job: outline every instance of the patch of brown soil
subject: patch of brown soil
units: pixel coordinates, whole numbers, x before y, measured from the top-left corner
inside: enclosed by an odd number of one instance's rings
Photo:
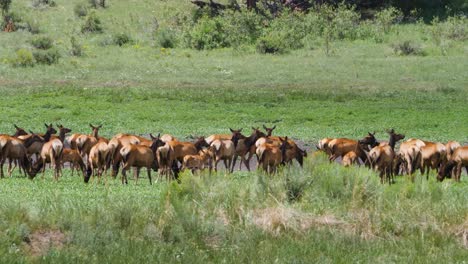
[[[58,230],[37,230],[29,236],[26,240],[26,248],[29,253],[34,257],[46,255],[49,250],[54,249],[62,249],[67,240],[65,234]]]

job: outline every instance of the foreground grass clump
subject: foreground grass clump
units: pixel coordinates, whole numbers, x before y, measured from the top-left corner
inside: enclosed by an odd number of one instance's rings
[[[414,184],[402,178],[394,186],[381,185],[376,175],[366,169],[356,168],[345,169],[335,164],[328,164],[325,158],[318,156],[307,160],[304,170],[297,168],[285,169],[276,176],[268,176],[258,172],[194,176],[188,173],[182,175],[180,184],[162,181],[152,186],[142,180],[137,187],[132,180],[128,186],[122,186],[119,180],[109,180],[106,185],[93,183],[85,185],[80,178],[66,175],[55,183],[48,174],[45,180],[39,178],[33,181],[21,178],[3,179],[0,195],[3,202],[0,206],[0,252],[4,261],[33,260],[39,258],[49,262],[74,260],[96,262],[160,261],[219,262],[238,262],[253,261],[262,263],[317,260],[329,262],[364,261],[401,261],[434,262],[438,261],[459,262],[467,257],[460,232],[466,231],[466,216],[468,212],[465,181],[458,185],[452,182],[438,183],[433,178],[428,182],[421,180]],[[302,197],[293,201],[288,199],[287,177],[291,180],[307,182],[302,188]],[[32,246],[40,236],[55,237],[55,244],[32,250]]]

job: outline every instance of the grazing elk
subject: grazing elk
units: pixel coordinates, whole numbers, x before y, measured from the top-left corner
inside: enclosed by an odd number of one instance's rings
[[[159,137],[154,137],[151,135],[153,143],[150,148],[146,146],[140,145],[135,145],[131,144],[123,146],[120,150],[120,152],[124,164],[122,170],[122,184],[128,184],[126,173],[131,167],[136,167],[136,180],[138,183],[139,174],[142,167],[146,167],[150,185],[152,184],[151,173],[151,169],[157,172],[158,168],[158,164],[155,155],[158,148],[164,145],[164,142],[161,141]]]
[[[395,133],[394,129],[387,131],[390,138],[388,143],[381,144],[372,148],[369,153],[369,158],[371,166],[376,170],[380,172],[381,183],[384,183],[387,179],[390,185],[394,181],[393,177],[394,169],[394,164],[396,155],[395,152],[395,146],[398,141],[404,139],[405,135]]]
[[[57,133],[56,129],[54,128],[52,124],[46,125],[48,124],[44,124],[46,128],[46,133],[44,134],[37,134],[45,139],[43,140],[45,141],[37,141],[30,145],[27,149],[28,157],[30,158],[34,155],[36,156],[36,160],[40,160],[40,154],[42,150],[43,144],[51,139],[53,135]],[[24,140],[31,136],[32,135],[25,135],[17,137]]]
[[[459,147],[455,149],[451,156],[451,159],[445,164],[440,167],[437,177],[438,181],[443,181],[447,177],[451,177],[452,173],[455,181],[460,182],[461,171],[464,166],[468,174],[468,146],[462,146],[464,147]]]
[[[268,143],[264,143],[257,147],[256,153],[259,158],[258,168],[259,166],[266,172],[270,174],[276,173],[277,167],[281,164],[285,164],[284,157],[285,159],[286,150],[288,146],[288,137],[283,138],[279,137],[281,144],[279,147],[277,144]]]
[[[25,139],[24,140],[6,135],[0,135],[0,177],[3,178],[4,177],[3,166],[7,158],[11,161],[12,160],[17,160],[20,168],[25,174],[28,173],[30,177],[34,177],[32,173],[31,163],[27,155],[27,148],[35,142],[42,141],[44,140],[36,134],[32,134],[32,135]],[[12,173],[11,162],[10,161],[8,171],[10,178]]]

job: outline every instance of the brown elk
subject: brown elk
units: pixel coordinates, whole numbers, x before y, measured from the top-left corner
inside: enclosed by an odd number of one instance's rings
[[[76,169],[82,170],[81,171],[84,177],[85,169],[85,165],[82,158],[79,152],[75,149],[65,148],[65,146],[62,152],[61,165],[63,169],[63,165],[68,162],[70,165],[71,171],[73,176],[75,168]],[[72,130],[63,126],[64,125],[60,125],[56,124],[59,129],[59,134],[58,139],[63,143],[65,143],[65,138],[66,134],[71,132]],[[52,138],[58,138],[53,136]]]
[[[189,142],[182,142],[175,140],[167,142],[167,144],[169,144],[172,149],[174,153],[174,161],[177,162],[177,161],[181,163],[182,164],[184,156],[189,155],[196,155],[201,149],[205,147],[209,147],[211,145],[208,145],[205,138],[203,137],[199,137],[196,141],[195,143]]]
[[[38,141],[34,142],[32,145],[27,148],[28,157],[30,157],[30,158],[34,155],[35,155],[37,160],[39,160],[42,149],[44,142],[46,142],[50,140],[53,136],[53,135],[57,133],[56,129],[54,128],[52,124],[46,125],[48,124],[44,124],[46,128],[46,133],[44,134],[37,134],[45,139],[42,142]],[[31,136],[32,135],[25,135],[17,137],[24,140]]]
[[[451,177],[452,173],[455,181],[460,182],[461,173],[462,167],[466,167],[465,168],[468,173],[468,146],[462,146],[464,147],[459,147],[455,149],[451,156],[451,159],[445,164],[440,167],[437,177],[438,181],[443,181],[445,177]]]
[[[211,148],[214,154],[214,162],[215,160],[214,168],[216,172],[218,163],[222,160],[224,164],[227,171],[231,171],[230,170],[232,163],[233,158],[236,152],[235,145],[234,147],[234,142],[231,140],[225,140],[215,139],[211,144]]]
[[[324,152],[328,155],[331,155],[331,151],[328,145],[333,139],[334,138],[324,138],[320,140],[316,146],[317,150],[323,151]]]
[[[263,127],[265,130],[267,134],[266,135],[267,137],[271,137],[272,135],[273,130],[276,128],[276,125],[271,128],[269,128],[264,125],[263,126]]]
[[[27,148],[35,142],[42,141],[44,140],[36,134],[33,134],[24,140],[6,135],[0,135],[0,177],[3,178],[4,177],[3,166],[7,158],[11,161],[13,160],[17,160],[20,168],[25,174],[28,173],[30,177],[34,177],[32,173],[31,163],[27,155]],[[10,161],[8,171],[10,178],[12,173],[11,162]]]
[[[166,176],[166,178],[170,178],[172,175],[172,169],[174,165],[175,164],[176,164],[174,155],[174,151],[171,145],[167,142],[162,146],[160,147],[156,150],[156,156],[159,167],[159,174],[162,176]],[[186,156],[190,156],[192,155],[188,155]]]
[[[250,172],[250,161],[252,157],[255,152],[255,143],[259,137],[265,137],[266,135],[257,128],[252,127],[253,130],[251,135],[248,138],[241,134],[240,130],[236,130],[230,129],[233,134],[231,140],[233,141],[235,148],[235,153],[232,162],[231,172],[233,172],[238,156],[240,156],[241,160],[239,166],[239,171],[241,168],[243,162],[248,170]],[[247,154],[249,156],[246,158]]]
[[[96,171],[97,169],[98,183],[99,183],[103,173],[107,173],[109,152],[108,145],[105,141],[100,141],[92,147],[89,153],[88,158],[88,166],[86,172],[85,182],[88,182],[92,174],[93,177],[96,176]]]
[[[61,162],[62,154],[64,146],[60,139],[56,138],[51,139],[46,136],[44,139],[46,141],[43,145],[41,150],[40,157],[37,162],[36,166],[38,170],[42,168],[42,173],[44,178],[45,172],[45,168],[47,163],[51,163],[51,165],[54,169],[54,179],[57,180],[61,174]]]
[[[404,139],[405,135],[395,133],[394,129],[387,131],[390,138],[388,143],[381,144],[372,148],[369,153],[369,159],[372,167],[380,172],[381,183],[384,183],[387,179],[390,185],[394,181],[393,177],[394,171],[394,164],[396,155],[394,150],[397,142]]]
[[[419,166],[419,165],[421,161],[421,157],[420,148],[426,144],[421,140],[417,139],[408,139],[408,140],[402,143],[401,143],[398,156],[399,155],[406,174],[412,175]]]
[[[461,147],[460,143],[455,141],[448,141],[446,145],[445,144],[446,149],[446,153],[447,155],[446,161],[448,161],[450,160],[453,153],[458,147]]]
[[[288,139],[285,161],[286,162],[291,164],[293,159],[297,160],[301,167],[303,166],[303,161],[304,157],[307,157],[307,152],[304,150],[300,149],[297,145],[292,139]],[[282,143],[279,136],[268,136],[266,137],[261,137],[256,141],[255,146],[257,148],[263,144],[267,143],[277,145],[275,146],[280,146]],[[258,154],[257,156],[257,160],[259,160]]]
[[[330,162],[333,162],[337,157],[342,157],[351,151],[354,151],[363,162],[367,165],[369,164],[367,155],[366,150],[368,151],[368,145],[372,148],[378,145],[378,143],[375,137],[375,132],[373,133],[368,132],[367,136],[360,140],[354,140],[343,138],[334,139],[329,142],[328,145],[331,154],[329,158]]]
[[[354,164],[358,163],[358,157],[356,153],[357,152],[351,151],[349,152],[343,156],[342,163],[343,166],[345,167],[349,167]]]
[[[198,155],[188,155],[184,157],[182,166],[181,170],[188,169],[189,169],[194,173],[198,170],[203,170],[207,164],[210,168],[211,171],[211,160],[214,154],[210,148],[205,148],[201,150],[200,150]]]
[[[259,159],[258,167],[261,167],[266,173],[272,174],[276,172],[278,166],[285,163],[284,159],[285,157],[286,150],[288,146],[288,137],[283,138],[279,137],[281,144],[280,146],[276,145],[278,144],[264,143],[257,147],[256,153]]]
[[[124,164],[122,170],[122,184],[128,184],[126,173],[131,167],[136,167],[136,180],[138,183],[139,174],[142,167],[146,168],[150,184],[152,184],[151,173],[151,169],[157,172],[158,168],[158,164],[155,156],[156,150],[165,144],[161,141],[158,134],[158,137],[153,137],[153,143],[150,148],[146,146],[129,144],[124,146],[120,149],[120,153]]]
[[[439,169],[440,165],[445,162],[447,157],[445,145],[437,142],[433,142],[423,141],[425,145],[420,148],[421,158],[420,171],[422,175],[426,172],[426,179],[429,180],[429,173],[431,169],[435,170]]]
[[[67,138],[67,141],[72,149],[78,149],[78,145],[81,144],[86,141],[86,138],[88,135],[76,133]],[[96,126],[91,125],[93,124],[89,124],[92,130],[92,133],[88,136],[94,136],[92,137],[98,138],[99,129],[102,128],[102,125]]]

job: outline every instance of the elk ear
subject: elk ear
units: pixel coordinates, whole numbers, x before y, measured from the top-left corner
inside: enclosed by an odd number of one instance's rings
[[[100,125],[96,128],[100,128],[98,129],[102,128],[102,124]]]
[[[35,135],[35,133],[33,131],[29,130],[29,131],[31,135]]]
[[[263,123],[263,127],[266,131],[267,129],[267,128]]]
[[[89,124],[90,127],[94,129],[95,127],[91,124]]]
[[[151,139],[155,139],[155,138],[152,134],[151,132],[150,134],[149,134]]]
[[[274,125],[271,130],[274,130],[276,127],[276,125]]]
[[[253,130],[258,130],[258,128],[252,127]]]
[[[49,128],[47,127],[50,127],[45,123],[44,122],[45,127]]]
[[[20,129],[15,123],[14,125],[15,129]]]
[[[233,133],[234,133],[234,130],[231,128],[228,129]]]
[[[240,128],[242,129],[239,129],[238,133],[239,131],[239,133],[242,132],[243,128]]]

